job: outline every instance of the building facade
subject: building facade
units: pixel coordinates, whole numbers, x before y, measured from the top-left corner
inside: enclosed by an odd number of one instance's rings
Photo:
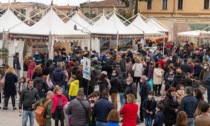
[[[172,32],[174,32],[174,29],[176,29],[176,32],[186,31],[187,29],[187,27],[183,27],[183,24],[187,24],[185,25],[192,24],[209,24],[210,22],[210,0],[151,0],[153,1],[143,2],[144,1],[139,2],[138,6],[139,12],[143,15],[148,18],[150,17],[154,17],[157,19],[162,23],[167,26],[174,35],[172,35],[172,38],[173,40],[176,35],[177,34]],[[179,26],[180,23],[180,28]]]
[[[80,6],[82,11],[84,15],[90,18],[90,19],[95,17],[100,14],[104,12],[106,14],[108,14],[114,11],[115,10],[119,12],[123,12],[127,11],[127,7],[126,7],[124,2],[123,4],[121,0],[106,0],[104,1],[94,2],[86,3],[82,3]]]

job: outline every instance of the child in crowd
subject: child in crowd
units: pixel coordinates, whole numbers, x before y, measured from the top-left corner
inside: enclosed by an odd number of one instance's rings
[[[145,119],[145,126],[150,126],[152,125],[152,121],[154,118],[155,112],[156,102],[154,98],[154,94],[153,91],[150,91],[148,94],[148,98],[144,100],[143,105],[142,103],[143,111],[143,115]]]
[[[53,118],[55,121],[55,126],[58,126],[59,121],[60,121],[61,125],[60,126],[65,126],[64,125],[64,115],[63,108],[68,101],[66,97],[62,94],[63,89],[60,87],[56,87],[54,91],[55,94],[54,95],[52,101],[53,99],[53,105],[52,110]]]
[[[21,93],[23,89],[27,88],[26,78],[24,77],[22,77],[19,82],[17,89],[18,94],[19,94],[20,97],[21,95]]]
[[[153,126],[163,126],[164,116],[162,109],[163,111],[163,104],[157,104],[156,109],[156,113],[155,113]]]
[[[76,77],[76,75],[72,75],[70,79],[71,81],[69,90],[68,94],[70,98],[70,100],[74,100],[76,97],[78,93],[79,89],[79,81]]]
[[[108,123],[107,126],[121,126],[119,125],[120,119],[120,115],[118,111],[114,109],[110,111],[108,116],[107,119]]]

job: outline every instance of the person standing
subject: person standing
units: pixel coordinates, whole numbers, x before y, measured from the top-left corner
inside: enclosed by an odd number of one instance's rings
[[[118,110],[118,106],[117,97],[119,92],[118,88],[119,89],[120,84],[118,71],[114,70],[113,69],[112,75],[111,82],[110,80],[111,86],[110,92],[111,96],[111,101],[114,106],[115,109]]]
[[[127,94],[132,94],[136,97],[134,98],[137,98],[137,91],[136,86],[133,82],[133,81],[132,77],[128,77],[126,80],[126,83],[127,85],[125,89],[124,95],[125,99],[127,99],[126,95],[127,97]]]
[[[178,103],[176,99],[176,88],[172,87],[170,89],[169,87],[168,93],[166,95],[166,99],[164,101],[164,107],[163,111],[164,115],[164,122],[165,126],[171,126],[175,124],[176,122],[176,117],[178,110]]]
[[[34,62],[35,60],[36,65],[38,65],[42,64],[42,60],[41,56],[38,51],[35,51],[35,54],[33,56]]]
[[[8,109],[8,103],[10,96],[12,100],[13,110],[14,110],[18,109],[15,107],[15,96],[17,92],[16,89],[16,84],[14,83],[18,82],[18,78],[15,73],[15,71],[13,67],[11,67],[7,69],[5,77],[4,93],[5,97],[4,102],[5,104],[3,109],[6,110]]]
[[[175,74],[172,86],[178,89],[180,85],[182,85],[186,86],[186,77],[184,73],[182,71],[180,67],[177,67],[176,70],[176,74]]]
[[[50,100],[49,104],[48,102],[45,108],[45,113],[44,111],[45,115],[44,113],[45,122],[44,126],[51,126],[51,122],[52,112],[52,106],[53,104],[51,100],[52,100],[54,93],[52,91],[48,91],[47,94],[46,98],[43,98],[39,100],[39,101],[35,103],[34,107],[35,111],[36,109],[40,104],[41,101],[43,105],[49,100]]]
[[[143,113],[143,105],[142,107],[144,100],[148,98],[148,95],[151,90],[151,87],[147,80],[147,77],[146,76],[142,76],[141,80],[142,86],[140,89],[140,90],[139,94],[141,98],[140,111],[140,119],[142,123],[143,121],[143,116],[144,118]]]
[[[15,72],[18,78],[20,78],[20,72],[21,68],[19,60],[19,53],[15,53],[15,56],[13,58],[13,67],[15,70]]]
[[[210,73],[209,64],[207,63],[204,64],[204,69],[202,70],[200,74],[199,79],[200,80],[203,85],[204,83],[204,85],[207,89],[207,95],[208,103],[210,103],[210,83],[209,85]]]
[[[77,98],[71,101],[71,102],[68,107],[67,106],[66,113],[67,115],[71,115],[72,116],[70,124],[70,126],[86,126],[84,125],[88,124],[89,118],[91,114],[91,110],[90,103],[86,100],[84,98],[84,91],[82,90],[80,90],[77,95]]]
[[[115,110],[111,110],[109,114],[107,119],[108,123],[107,126],[121,126],[119,125],[120,119],[120,115],[118,111],[114,109]]]
[[[68,94],[70,98],[70,100],[74,100],[76,97],[78,93],[79,89],[79,81],[76,77],[75,75],[72,75],[70,79],[71,81]]]
[[[126,102],[127,102],[120,111],[120,115],[124,116],[123,117],[123,119],[122,126],[136,126],[137,120],[138,105],[136,103],[136,99],[134,95],[133,94],[129,94],[125,97],[127,97]]]
[[[19,102],[19,112],[22,112],[22,108],[23,108],[22,125],[23,126],[27,126],[28,116],[30,120],[30,126],[34,126],[34,104],[39,98],[39,94],[37,90],[33,86],[33,80],[31,79],[29,79],[27,83],[28,83],[28,87],[27,88],[22,90],[21,96]]]
[[[138,84],[140,84],[140,79],[143,73],[144,67],[143,69],[143,64],[141,63],[139,57],[137,60],[136,58],[136,62],[133,66],[132,69],[134,72],[134,80],[133,80],[136,85],[137,89],[138,88]]]
[[[63,63],[62,62],[58,62],[57,65],[57,66],[52,73],[51,78],[52,82],[56,87],[56,85],[62,87],[63,89],[63,94],[65,94],[65,90],[64,92],[65,87],[64,83],[65,83],[66,76],[64,70],[62,69]]]
[[[125,72],[126,74],[126,61],[125,57],[126,59],[126,54],[124,52],[121,57],[121,60],[119,62],[120,70],[120,74],[119,72],[120,76],[121,77]]]
[[[107,118],[109,113],[113,108],[114,110],[114,107],[112,103],[108,100],[109,94],[110,93],[106,90],[103,90],[101,94],[101,98],[97,101],[96,100],[93,110],[94,115],[95,113],[96,119],[96,126],[107,126]]]
[[[209,104],[206,102],[205,102],[201,104],[201,108],[202,114],[196,117],[195,120],[195,126],[210,126],[210,121],[209,108]]]
[[[181,103],[179,107],[179,111],[185,111],[187,115],[188,119],[188,126],[190,126],[194,125],[194,114],[198,103],[196,98],[192,95],[193,92],[192,87],[187,87],[186,86],[185,91],[186,96],[182,98]]]
[[[54,95],[52,99],[53,102],[52,111],[53,116],[52,116],[55,121],[55,126],[59,126],[59,124],[58,124],[60,120],[60,122],[61,126],[64,126],[64,115],[63,108],[68,101],[66,97],[62,94],[63,90],[61,87],[56,87],[54,91],[55,94]]]
[[[159,63],[156,63],[156,64],[153,75],[154,86],[154,90],[155,96],[161,96],[160,92],[162,85],[163,78],[164,72],[164,70],[160,68],[160,67]]]
[[[33,60],[33,57],[29,57],[29,61],[27,65],[28,65],[28,67],[27,78],[31,79],[33,77],[35,66],[36,68],[36,64]]]
[[[157,104],[154,98],[154,94],[153,91],[150,91],[148,94],[148,98],[144,100],[143,104],[142,105],[143,111],[143,115],[145,119],[144,122],[145,120],[145,126],[151,126],[152,124],[153,119],[154,119],[156,104]]]
[[[155,113],[153,126],[163,126],[164,116],[162,109],[163,111],[163,105],[161,104],[157,104],[156,107],[156,113]]]

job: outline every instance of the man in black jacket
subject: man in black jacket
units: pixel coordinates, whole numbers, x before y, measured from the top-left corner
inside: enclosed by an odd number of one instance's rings
[[[144,119],[143,114],[143,108],[142,103],[143,105],[144,100],[148,98],[148,94],[151,90],[150,84],[147,82],[147,77],[146,76],[142,76],[141,79],[142,87],[141,85],[139,94],[141,98],[140,109],[140,119],[142,123],[143,121],[143,117]]]
[[[191,68],[187,63],[187,59],[184,59],[184,64],[181,65],[181,71],[182,69],[183,73],[187,74],[185,73],[191,73],[192,71],[191,72]]]
[[[20,72],[21,68],[19,60],[19,53],[15,53],[15,56],[13,58],[13,68],[14,68],[16,73],[19,79],[20,77]]]
[[[27,126],[27,121],[29,116],[30,122],[30,126],[34,126],[34,106],[35,102],[39,99],[39,94],[37,90],[33,86],[33,80],[31,79],[29,80],[28,81],[28,87],[25,89],[23,89],[20,97],[19,106],[19,112],[22,112],[22,108],[23,106],[23,111],[22,124],[23,122],[22,126]]]
[[[179,85],[185,85],[186,87],[186,77],[184,73],[182,71],[180,67],[177,67],[175,77],[174,75],[174,80],[172,86],[178,89],[179,87]]]
[[[137,99],[137,93],[136,84],[133,83],[133,79],[130,77],[129,76],[126,80],[127,86],[125,89],[125,91],[124,96],[126,100],[127,96],[126,98],[127,94],[133,94]]]
[[[125,72],[126,74],[126,58],[125,60],[126,54],[124,54],[126,53],[122,54],[121,59],[119,63],[120,69],[120,76],[122,76]]]

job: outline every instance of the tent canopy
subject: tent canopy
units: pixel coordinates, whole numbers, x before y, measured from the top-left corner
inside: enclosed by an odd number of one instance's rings
[[[92,26],[88,27],[89,30],[93,29],[97,29],[95,28],[100,27],[101,24],[103,24],[107,23],[108,19],[106,17],[104,13],[103,13],[100,18],[96,21],[95,22]]]
[[[21,32],[22,34],[39,35],[50,35],[48,34],[55,35],[61,35],[65,36],[70,35],[81,35],[81,33],[80,31],[76,31],[72,28],[67,29],[67,25],[61,20],[55,12],[52,7],[51,7],[49,11],[42,19],[32,26]],[[83,34],[84,36],[84,33]]]
[[[147,20],[146,23],[146,24],[152,28],[156,31],[163,32],[168,32],[168,28],[162,24],[158,22],[155,18],[151,18]]]
[[[109,21],[101,22],[101,24],[98,24],[99,26],[92,29],[91,28],[91,33],[94,34],[98,34],[113,35],[119,34],[120,35],[134,35],[143,34],[143,33],[140,29],[139,31],[135,31],[131,29],[130,28],[125,26],[117,16],[115,12],[114,12],[110,18],[107,20]]]
[[[209,32],[200,30],[196,30],[194,31],[190,31],[182,32],[178,33],[178,36],[189,37],[200,37],[201,34],[210,34]]]
[[[15,16],[15,14],[8,8],[6,12],[0,17],[0,32],[6,31],[10,31],[19,32],[22,30],[22,31],[30,27],[27,25]]]
[[[161,33],[158,31],[157,31],[146,24],[141,17],[142,16],[138,13],[136,18],[135,19],[128,27],[128,28],[133,29],[142,29],[140,30],[144,31],[144,33],[149,35],[153,34],[157,35],[158,34],[163,34]]]

